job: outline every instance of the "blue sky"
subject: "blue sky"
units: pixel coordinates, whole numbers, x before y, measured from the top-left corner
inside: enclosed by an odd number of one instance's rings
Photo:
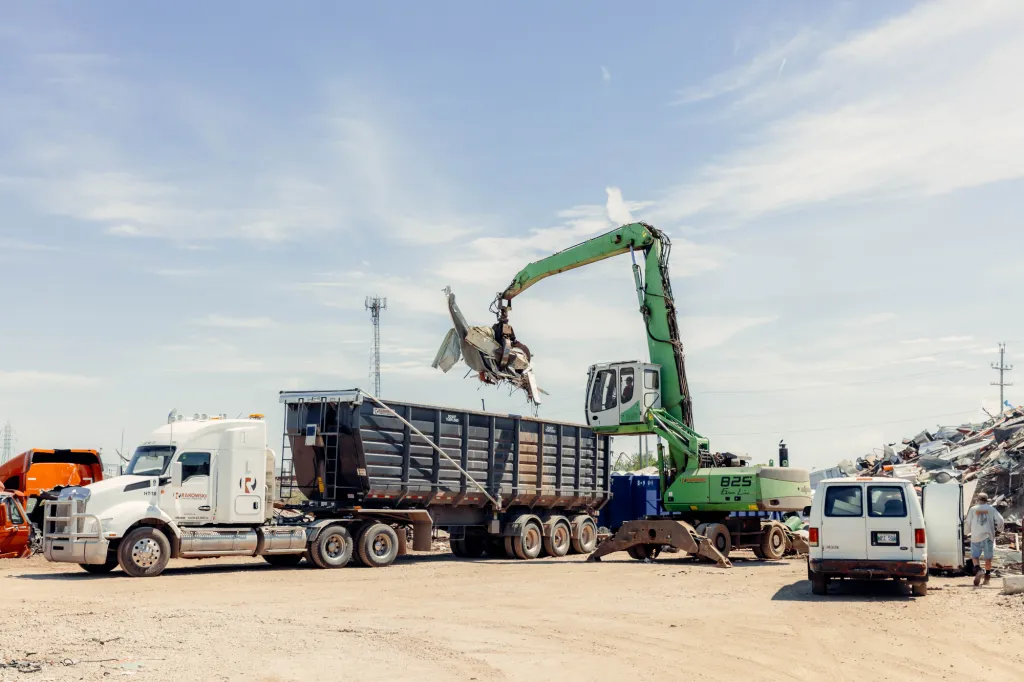
[[[797,463],[823,467],[935,424],[978,418],[997,403],[990,366],[997,340],[1008,341],[1011,363],[1024,349],[1024,325],[1013,311],[1024,152],[1019,116],[1024,99],[1014,77],[1024,61],[1024,6],[1012,0],[959,1],[917,3],[752,2],[712,4],[522,3],[504,8],[467,3],[317,4],[227,3],[174,5],[34,3],[13,8],[0,31],[0,280],[5,295],[0,340],[0,416],[17,430],[19,447],[99,446],[112,453],[124,431],[129,449],[175,407],[184,412],[266,413],[277,425],[279,389],[368,387],[370,327],[362,299],[386,295],[383,395],[396,399],[523,412],[522,399],[428,367],[449,325],[441,289],[451,284],[469,321],[486,324],[489,301],[524,264],[631,219],[648,220],[673,236],[673,277],[699,429],[717,448],[768,458],[784,436]],[[516,330],[534,352],[539,383],[551,393],[541,415],[578,422],[586,368],[590,363],[646,356],[627,258],[546,280],[516,302]]]

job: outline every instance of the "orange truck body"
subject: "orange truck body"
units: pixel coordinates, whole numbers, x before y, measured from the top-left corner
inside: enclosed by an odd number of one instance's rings
[[[100,454],[94,450],[55,450],[33,449],[18,455],[0,466],[0,484],[9,490],[15,490],[24,493],[26,498],[36,498],[41,493],[59,487],[86,485],[102,480],[103,476]]]
[[[31,530],[28,518],[21,500],[23,496],[19,492],[6,491],[0,484],[0,559],[13,558],[24,558],[31,555]]]

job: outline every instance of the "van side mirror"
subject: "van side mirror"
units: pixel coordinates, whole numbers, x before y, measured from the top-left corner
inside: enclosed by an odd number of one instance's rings
[[[174,487],[180,487],[183,482],[183,469],[181,461],[174,461],[171,466],[171,485]]]
[[[809,516],[811,512],[811,506],[807,506],[803,509],[803,513],[805,516]]]

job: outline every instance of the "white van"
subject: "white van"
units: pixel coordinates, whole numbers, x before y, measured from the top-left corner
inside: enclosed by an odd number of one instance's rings
[[[904,580],[909,583],[915,596],[926,596],[928,575],[925,526],[923,512],[911,482],[894,478],[859,477],[828,479],[818,483],[809,515],[809,543],[808,574],[814,595],[826,595],[829,580],[835,578]]]

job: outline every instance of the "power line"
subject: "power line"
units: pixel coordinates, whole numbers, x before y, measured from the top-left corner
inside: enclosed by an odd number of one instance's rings
[[[865,380],[842,382],[832,382],[801,386],[764,389],[718,390],[694,392],[694,395],[731,394],[750,394],[810,390],[825,388],[859,385],[868,385],[921,377],[952,374],[957,372],[974,371],[977,367],[965,367],[941,371],[935,371]]]
[[[380,350],[380,312],[386,309],[387,299],[375,296],[373,297],[367,297],[365,301],[365,308],[370,311],[373,328],[373,343],[371,357],[371,376],[374,382],[374,396],[380,397],[380,363],[381,359]]]
[[[13,429],[9,421],[8,421],[0,432],[0,463],[4,463],[11,459],[14,455],[14,445],[16,441]]]
[[[1006,344],[1002,341],[999,345],[999,351],[1000,359],[998,364],[992,363],[991,367],[999,372],[999,381],[990,383],[994,386],[999,386],[1000,390],[1000,396],[999,409],[1002,413],[1005,404],[1004,389],[1007,386],[1012,386],[1013,384],[1004,381],[1004,373],[1013,369],[1013,365],[1006,365],[1004,361]]]
[[[956,416],[977,413],[977,409],[936,415],[909,418],[898,420],[839,426],[822,427],[796,430],[790,429],[783,429],[772,431],[706,434],[709,437],[725,437],[755,435],[768,435],[784,433],[805,433],[841,430],[895,424]]]

